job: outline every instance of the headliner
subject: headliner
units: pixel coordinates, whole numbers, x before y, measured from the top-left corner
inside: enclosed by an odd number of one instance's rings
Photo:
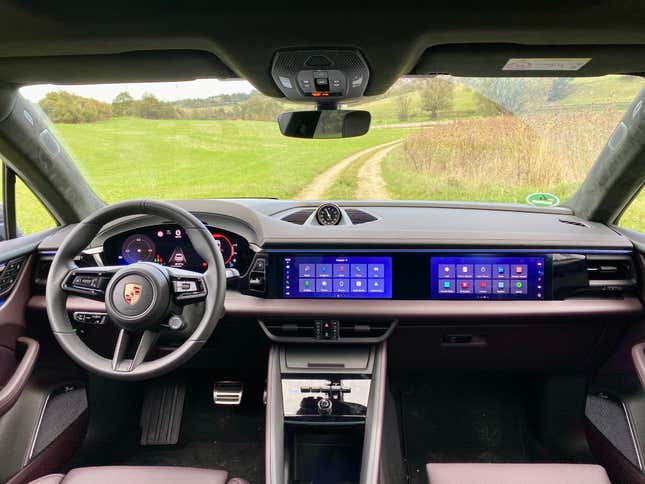
[[[32,0],[28,2],[0,1],[0,81],[20,85],[42,83],[76,84],[83,83],[173,81],[200,78],[244,78],[266,95],[282,96],[270,77],[271,62],[276,50],[286,48],[337,47],[357,48],[362,51],[371,69],[370,83],[365,95],[383,94],[401,75],[443,73],[466,76],[509,76],[501,67],[509,57],[592,57],[592,61],[578,72],[534,72],[516,71],[511,75],[594,76],[612,73],[645,74],[645,3],[637,0],[614,2],[610,0],[519,2],[500,1],[478,2],[455,0],[449,4],[417,6],[411,2],[397,1],[396,6],[343,9],[334,6],[322,13],[279,3],[255,7],[239,4],[223,6],[217,2],[188,0],[158,2],[154,7],[117,0],[98,2]]]

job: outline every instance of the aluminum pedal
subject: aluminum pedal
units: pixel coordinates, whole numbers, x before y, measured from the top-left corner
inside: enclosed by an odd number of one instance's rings
[[[240,405],[242,400],[244,386],[242,382],[236,381],[218,381],[214,383],[213,392],[213,400],[215,405]]]

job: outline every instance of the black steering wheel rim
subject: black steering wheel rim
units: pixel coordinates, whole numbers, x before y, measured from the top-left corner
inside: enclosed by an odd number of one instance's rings
[[[199,219],[185,210],[170,203],[151,200],[132,200],[107,206],[89,216],[73,228],[61,244],[52,263],[47,282],[46,294],[47,314],[54,335],[65,352],[80,365],[90,371],[112,379],[127,380],[142,380],[160,376],[180,366],[197,353],[209,338],[223,314],[226,289],[226,275],[224,262],[215,241],[209,231]],[[74,270],[81,270],[74,263],[74,258],[85,249],[107,223],[124,217],[141,214],[157,216],[179,224],[185,231],[196,252],[209,265],[205,273],[196,273],[205,287],[205,295],[199,300],[204,302],[203,316],[187,339],[171,353],[151,361],[144,361],[145,354],[140,361],[136,361],[142,344],[151,342],[148,330],[142,334],[137,353],[126,366],[121,362],[115,363],[121,342],[129,334],[122,328],[113,359],[106,358],[91,350],[78,336],[68,316],[66,282]],[[100,270],[101,266],[93,269]]]

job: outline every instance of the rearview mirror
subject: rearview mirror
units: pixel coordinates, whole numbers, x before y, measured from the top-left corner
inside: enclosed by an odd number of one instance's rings
[[[290,137],[324,139],[353,137],[365,135],[369,129],[371,118],[370,113],[366,111],[338,110],[319,110],[317,111],[297,111],[281,113],[278,117],[279,126],[282,134]]]

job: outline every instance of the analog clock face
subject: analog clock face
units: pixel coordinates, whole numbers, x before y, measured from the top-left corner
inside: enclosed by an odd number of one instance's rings
[[[316,212],[316,218],[318,222],[322,225],[337,225],[340,221],[342,217],[341,209],[337,205],[333,204],[326,204],[319,207]]]

